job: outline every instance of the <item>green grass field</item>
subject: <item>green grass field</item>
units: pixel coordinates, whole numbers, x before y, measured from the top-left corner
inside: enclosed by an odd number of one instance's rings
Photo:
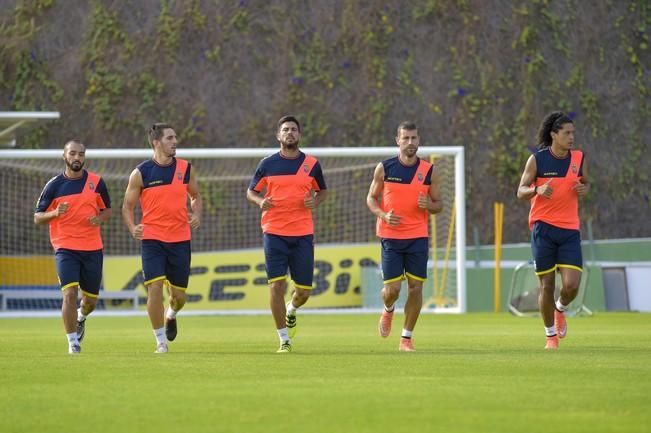
[[[651,428],[651,314],[602,314],[568,320],[569,333],[558,352],[545,352],[542,326],[538,318],[517,318],[504,314],[422,315],[414,337],[417,353],[398,353],[399,315],[392,336],[385,340],[377,336],[375,315],[299,315],[299,329],[292,354],[276,355],[277,339],[270,316],[179,317],[179,336],[166,355],[154,355],[154,339],[145,317],[90,317],[81,356],[69,356],[60,319],[0,319],[0,432],[273,432],[497,432],[649,432]]]

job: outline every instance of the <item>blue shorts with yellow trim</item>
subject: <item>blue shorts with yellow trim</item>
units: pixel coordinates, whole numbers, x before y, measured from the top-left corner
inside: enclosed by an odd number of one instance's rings
[[[288,270],[297,288],[308,289],[312,288],[314,269],[314,239],[313,235],[298,236],[284,236],[265,233],[263,239],[267,277],[270,282],[285,278]]]
[[[91,297],[97,297],[99,292],[102,281],[103,255],[103,250],[87,251],[80,251],[60,248],[56,250],[55,255],[56,268],[60,284],[63,290],[69,287],[78,285],[84,294]]]
[[[578,230],[559,228],[541,221],[537,221],[533,224],[531,239],[532,251],[534,259],[535,271],[537,275],[541,275],[554,271],[558,267],[565,267],[575,269],[581,271],[583,266],[580,231]]]
[[[166,242],[148,239],[142,240],[141,247],[142,265],[145,283],[146,285],[159,280],[167,280],[174,287],[178,289],[185,290],[188,286],[190,272],[191,256],[191,241],[171,242]]]
[[[427,266],[429,251],[428,238],[400,239],[391,239],[383,238],[381,241],[382,250],[381,252],[383,279],[385,283],[395,281],[401,279],[406,275],[412,278],[423,281],[427,279]]]

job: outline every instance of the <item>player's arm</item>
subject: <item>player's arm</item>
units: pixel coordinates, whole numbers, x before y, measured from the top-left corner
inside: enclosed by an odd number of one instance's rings
[[[59,203],[57,207],[50,211],[38,212],[34,213],[34,223],[38,225],[48,223],[52,220],[66,213],[68,209],[68,202]]]
[[[305,198],[304,201],[304,206],[309,209],[314,209],[320,205],[328,196],[326,186],[325,180],[322,172],[320,164],[317,162],[311,174],[313,177],[312,188]]]
[[[101,178],[97,188],[97,192],[99,195],[98,201],[98,205],[101,206],[98,214],[88,218],[89,224],[98,226],[102,224],[112,216],[112,210],[110,206],[110,199],[106,185]]]
[[[53,200],[53,194],[49,184],[48,184],[39,198],[33,219],[35,224],[39,225],[48,223],[52,220],[66,213],[68,209],[68,202],[63,202],[59,203],[56,208],[49,211],[45,210],[48,209]]]
[[[375,216],[383,220],[390,225],[397,225],[399,222],[399,216],[394,214],[393,209],[388,212],[384,212],[380,205],[382,199],[382,195],[384,187],[384,167],[382,163],[379,163],[376,167],[374,171],[373,179],[370,186],[366,201],[369,209]]]
[[[585,156],[582,161],[581,170],[581,176],[577,180],[576,184],[573,187],[579,197],[583,197],[588,194],[590,188],[590,184],[587,176],[586,169]]]
[[[199,227],[201,221],[202,211],[202,200],[199,189],[198,184],[195,173],[195,172],[190,165],[190,177],[188,185],[188,194],[190,198],[190,206],[192,213],[189,221],[191,229],[195,229]]]
[[[419,207],[427,210],[431,214],[436,214],[441,212],[443,208],[443,203],[441,197],[439,185],[438,176],[433,169],[430,178],[430,186],[427,195],[423,194],[419,195]]]
[[[135,208],[138,202],[143,186],[143,182],[141,174],[138,169],[134,169],[130,175],[122,206],[122,217],[124,222],[132,236],[136,239],[142,239],[143,224],[135,224]]]
[[[537,177],[537,166],[535,156],[531,155],[527,161],[521,179],[517,192],[517,198],[521,200],[526,200],[530,199],[536,195],[537,193],[536,187],[532,185],[535,181]]]

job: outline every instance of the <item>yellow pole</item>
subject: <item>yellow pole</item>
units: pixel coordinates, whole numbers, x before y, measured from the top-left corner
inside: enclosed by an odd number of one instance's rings
[[[438,246],[437,237],[437,219],[435,214],[430,214],[431,229],[430,246],[430,255],[432,262],[433,266],[432,273],[433,284],[432,291],[432,298],[434,302],[437,307],[439,306],[436,297],[436,293],[438,293],[438,263],[437,244]],[[429,160],[430,164],[434,164],[438,156],[430,155]]]
[[[494,312],[500,312],[501,308],[501,257],[502,243],[503,221],[503,214],[504,204],[500,202],[495,202],[494,207],[495,242],[495,261],[494,284]]]

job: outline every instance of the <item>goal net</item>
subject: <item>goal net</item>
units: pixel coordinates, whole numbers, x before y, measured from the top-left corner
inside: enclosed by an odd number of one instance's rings
[[[277,149],[179,149],[177,156],[190,161],[197,174],[204,205],[201,227],[193,233],[192,244],[193,257],[186,310],[268,310],[268,296],[260,224],[260,210],[245,199],[246,189],[260,159],[278,150]],[[318,158],[324,171],[330,197],[315,211],[315,276],[313,293],[307,308],[327,308],[376,307],[366,303],[365,299],[379,299],[379,283],[380,246],[375,234],[375,218],[366,207],[366,196],[377,162],[397,154],[396,147],[360,148],[303,148],[305,152]],[[0,309],[7,311],[58,309],[61,304],[59,289],[47,227],[33,225],[34,206],[46,182],[63,171],[62,150],[2,150],[0,154],[0,189],[3,217],[0,222]],[[438,173],[444,202],[444,211],[431,219],[431,245],[430,276],[425,287],[425,307],[439,311],[465,312],[465,212],[463,168],[463,147],[420,147],[419,157],[433,161]],[[100,299],[97,308],[111,310],[144,308],[146,298],[141,270],[139,243],[131,238],[121,219],[120,210],[129,175],[139,162],[152,157],[149,149],[89,149],[86,154],[86,169],[98,173],[106,182],[112,201],[113,215],[102,227],[105,259],[104,264],[103,293],[114,294]],[[114,295],[140,293],[140,297],[119,299]]]

